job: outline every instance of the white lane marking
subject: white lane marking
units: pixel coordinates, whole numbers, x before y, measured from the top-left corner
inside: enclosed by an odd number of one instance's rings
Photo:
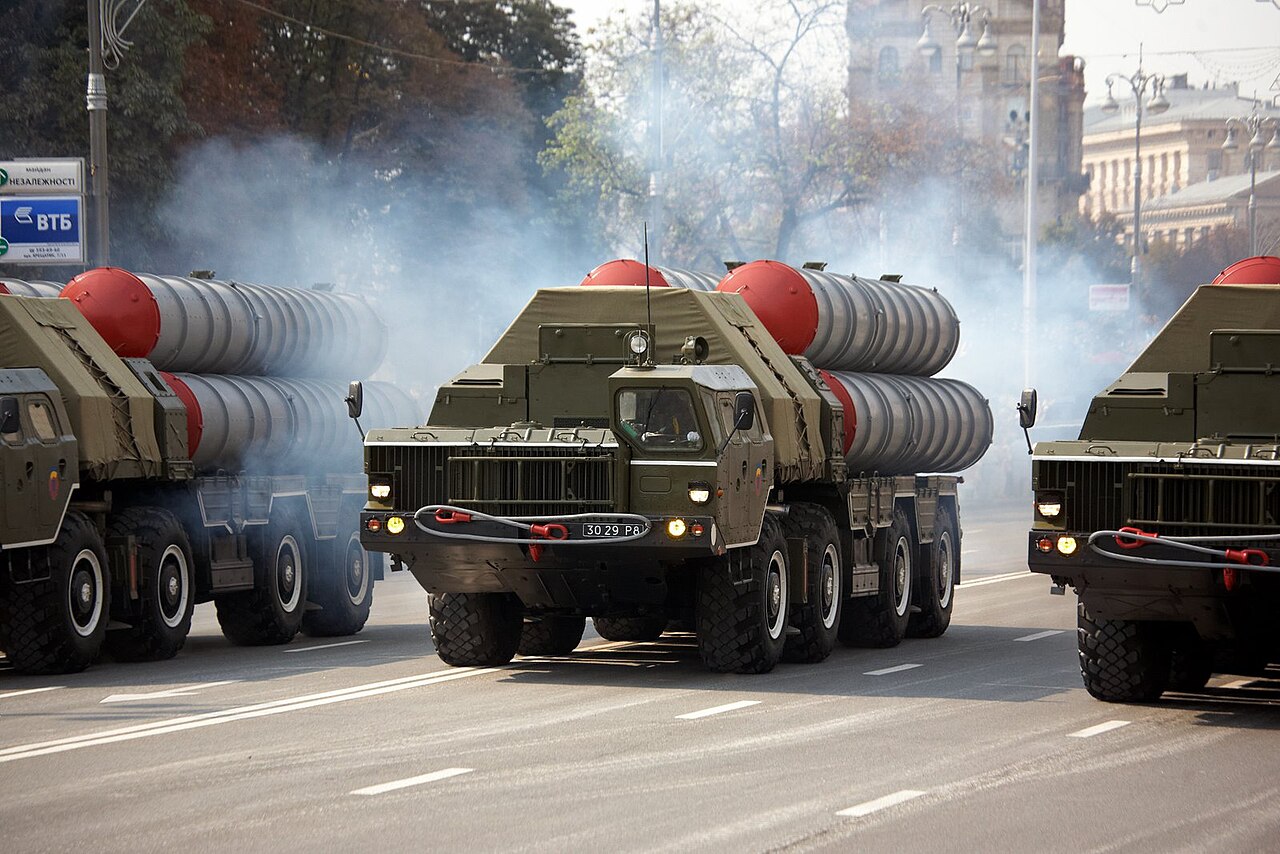
[[[437,781],[472,772],[475,769],[463,768],[449,768],[414,777],[372,786],[352,791],[350,795],[370,796]]]
[[[902,790],[895,793],[836,812],[837,816],[860,817],[909,801],[927,793],[917,790]]]
[[[359,644],[368,643],[369,639],[360,639],[333,643],[316,646],[305,646],[290,648],[283,650],[284,653],[294,653],[305,652],[315,650],[320,650]]]
[[[1065,630],[1048,630],[1020,637],[1014,639],[1015,642],[1029,642],[1057,635],[1065,633]]]
[[[1252,685],[1255,680],[1253,679],[1238,679],[1220,686],[1221,688],[1228,689],[1238,689]]]
[[[881,676],[914,669],[923,666],[920,664],[910,663],[866,672],[862,675],[875,676]]]
[[[1027,570],[1017,572],[985,577],[963,582],[956,587],[963,588],[986,585],[1024,578],[1034,577],[1036,574]]]
[[[50,686],[39,688],[22,690],[0,694],[0,699],[15,697],[56,690],[65,686]]]
[[[480,669],[457,668],[447,672],[426,673],[304,696],[159,721],[45,742],[14,746],[0,749],[0,764],[14,760],[64,752],[81,748],[130,740],[288,712],[400,691],[499,671],[497,667]]]
[[[747,700],[743,700],[694,712],[678,715],[677,719],[693,720],[748,707],[762,703],[761,701]]]
[[[193,695],[202,690],[234,683],[239,680],[227,680],[207,683],[201,683],[187,687],[163,690],[149,693],[131,694],[113,694],[101,700],[100,704],[141,701]]]
[[[1087,738],[1127,726],[1133,722],[1124,720],[1112,720],[1071,733],[1068,737],[1079,738]]]

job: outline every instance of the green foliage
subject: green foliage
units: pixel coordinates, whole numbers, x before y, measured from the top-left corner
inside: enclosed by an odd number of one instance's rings
[[[1150,244],[1144,263],[1142,296],[1144,305],[1149,312],[1163,318],[1169,317],[1190,295],[1198,285],[1208,283],[1223,269],[1233,263],[1249,256],[1248,230],[1241,228],[1219,227],[1211,230],[1207,236],[1196,239],[1188,246],[1180,246],[1172,241],[1160,240]]]
[[[1091,220],[1078,215],[1046,224],[1043,228],[1037,257],[1039,274],[1060,273],[1062,279],[1092,283],[1121,283],[1129,280],[1129,257],[1123,244],[1123,228],[1112,213],[1104,212],[1098,218]]]

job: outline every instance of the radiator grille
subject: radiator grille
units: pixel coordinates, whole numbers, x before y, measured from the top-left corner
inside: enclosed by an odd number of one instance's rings
[[[556,515],[613,510],[613,457],[609,448],[502,446],[447,446],[426,444],[421,446],[372,445],[368,448],[370,473],[391,473],[397,509],[411,512],[424,505],[450,504],[499,515]]]
[[[1064,509],[1068,526],[1075,530],[1109,529],[1126,525],[1156,529],[1162,534],[1181,536],[1211,535],[1235,532],[1250,533],[1280,532],[1280,467],[1262,467],[1254,465],[1153,464],[1088,461],[1043,461],[1038,461],[1038,489],[1061,490],[1065,496]]]

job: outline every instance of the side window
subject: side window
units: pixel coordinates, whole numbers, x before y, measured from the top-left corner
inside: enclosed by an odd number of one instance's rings
[[[56,441],[58,437],[58,432],[55,426],[56,419],[52,410],[47,402],[38,400],[28,402],[28,417],[35,434],[42,442],[51,443]]]
[[[731,443],[740,445],[743,440],[740,433],[734,433],[734,396],[730,393],[721,392],[717,396],[717,405],[718,421],[726,437],[732,434]]]
[[[19,402],[16,397],[2,397],[0,401],[0,437],[6,444],[17,445],[23,443],[23,436],[21,427]]]
[[[704,410],[708,414],[712,433],[717,447],[722,443],[727,433],[724,429],[720,418],[718,404],[714,393],[706,389],[699,391]]]

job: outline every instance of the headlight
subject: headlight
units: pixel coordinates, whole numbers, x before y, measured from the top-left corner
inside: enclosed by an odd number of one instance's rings
[[[1074,537],[1064,536],[1057,539],[1057,550],[1064,556],[1068,556],[1074,553],[1077,548],[1077,542]]]
[[[1039,515],[1046,519],[1054,519],[1061,515],[1062,511],[1063,498],[1060,494],[1054,493],[1044,493],[1036,496],[1036,508]]]
[[[712,492],[710,484],[699,482],[688,484],[688,494],[690,499],[694,504],[705,505],[710,501]]]
[[[686,522],[680,518],[676,518],[668,521],[667,526],[667,533],[671,538],[676,539],[683,537],[685,535],[687,528]]]
[[[399,516],[392,516],[387,519],[386,527],[387,533],[394,535],[400,534],[405,529],[405,522],[403,518]]]
[[[384,501],[391,497],[392,487],[390,481],[386,479],[371,479],[369,485],[369,495],[371,499],[378,501]]]

